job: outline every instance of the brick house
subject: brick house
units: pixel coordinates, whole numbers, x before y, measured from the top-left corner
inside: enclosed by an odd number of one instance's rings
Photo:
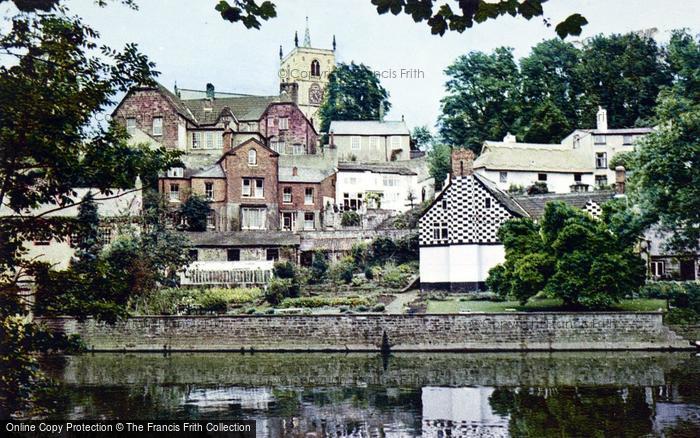
[[[152,142],[170,149],[184,151],[183,161],[187,168],[204,169],[223,154],[223,135],[225,129],[230,128],[233,134],[232,142],[235,147],[252,138],[283,155],[295,155],[316,154],[319,137],[313,125],[295,103],[284,93],[277,96],[257,96],[229,93],[217,93],[213,85],[207,84],[207,91],[176,89],[172,92],[161,85],[157,84],[150,87],[136,87],[130,90],[112,113],[112,117],[132,134],[145,134]]]

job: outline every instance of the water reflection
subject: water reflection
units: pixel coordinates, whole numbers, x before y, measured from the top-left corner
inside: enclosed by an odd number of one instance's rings
[[[62,399],[55,400],[56,418],[189,419],[242,418],[257,420],[259,436],[412,436],[505,436],[528,437],[609,436],[700,436],[700,358],[686,353],[564,353],[397,354],[388,358],[367,354],[334,355],[328,354],[174,354],[167,357],[145,354],[100,354],[67,357],[45,365],[47,370],[63,384]]]

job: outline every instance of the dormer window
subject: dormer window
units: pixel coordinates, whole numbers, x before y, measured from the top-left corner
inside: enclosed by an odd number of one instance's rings
[[[167,176],[170,178],[182,178],[184,174],[184,169],[180,167],[173,167],[175,168],[170,168],[167,172]]]
[[[257,164],[257,153],[255,149],[250,149],[248,153],[248,165],[252,166],[256,166]]]

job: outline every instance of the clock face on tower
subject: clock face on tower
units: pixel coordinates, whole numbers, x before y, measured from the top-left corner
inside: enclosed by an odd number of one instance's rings
[[[323,91],[318,83],[313,83],[309,89],[309,103],[313,105],[319,105],[322,103],[323,95]]]

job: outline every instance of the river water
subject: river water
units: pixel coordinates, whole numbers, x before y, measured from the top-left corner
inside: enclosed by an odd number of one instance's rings
[[[637,352],[574,352],[568,353],[455,353],[396,354],[386,357],[373,354],[301,354],[175,353],[166,356],[158,354],[89,354],[57,358],[44,367],[61,385],[54,416],[61,419],[111,419],[134,420],[171,419],[256,419],[258,436],[387,436],[579,437],[645,436],[700,437],[700,358],[693,353]]]

